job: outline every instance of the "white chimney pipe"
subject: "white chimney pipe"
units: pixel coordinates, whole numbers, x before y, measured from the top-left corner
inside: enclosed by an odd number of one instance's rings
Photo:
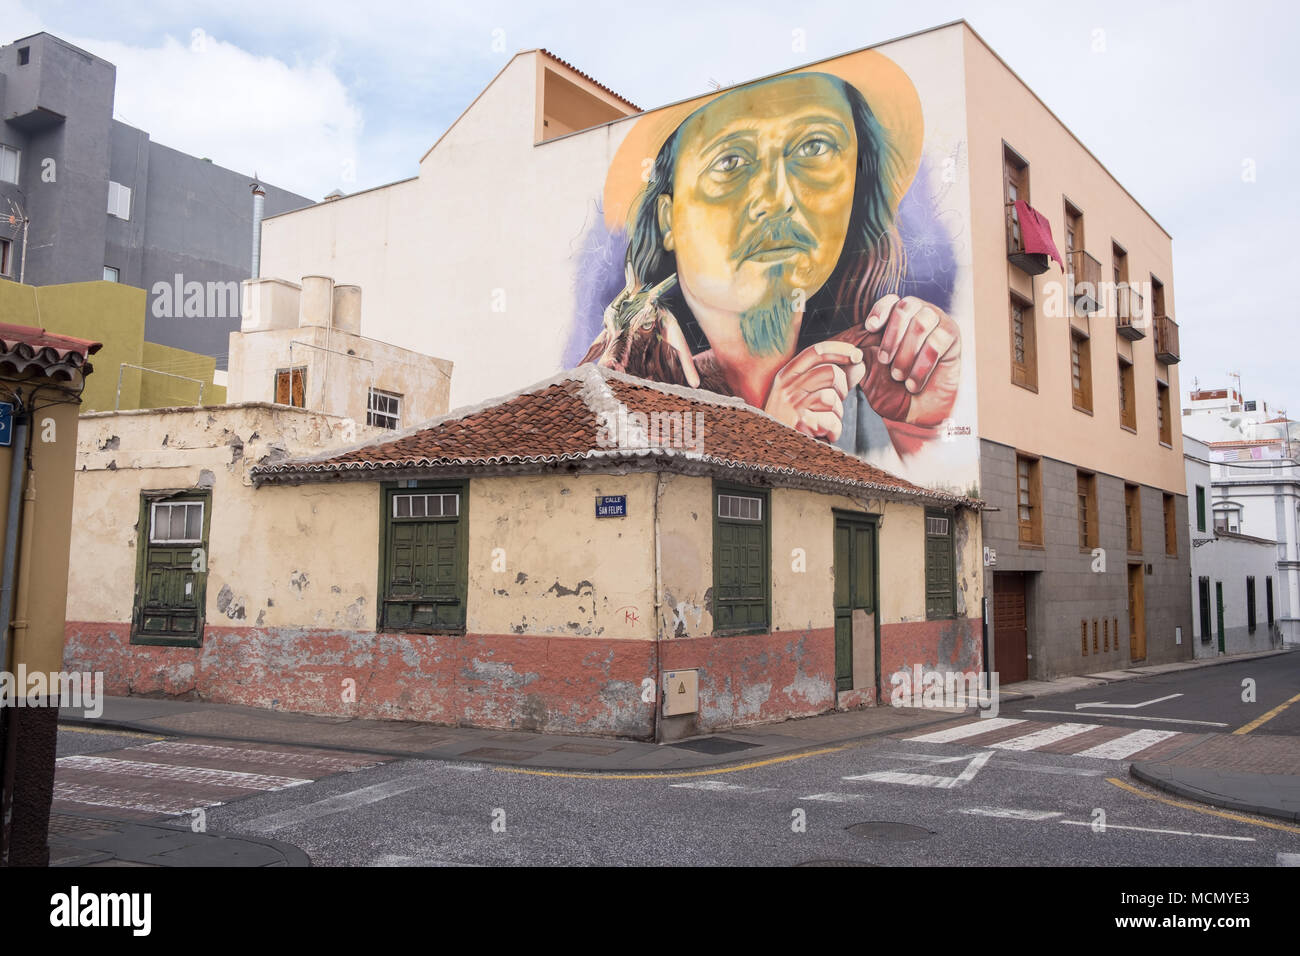
[[[253,199],[251,278],[255,279],[260,278],[260,247],[261,235],[260,231],[264,213],[264,200],[266,194],[260,183],[254,182],[251,186]]]

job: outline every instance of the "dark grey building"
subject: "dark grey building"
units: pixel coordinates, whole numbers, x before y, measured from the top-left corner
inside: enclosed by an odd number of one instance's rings
[[[149,291],[145,335],[149,341],[216,356],[224,369],[229,333],[239,327],[237,283],[251,275],[254,205],[251,178],[151,141],[149,134],[113,119],[116,66],[49,34],[40,33],[0,48],[0,276],[17,281],[25,267],[24,282],[35,285],[111,279]],[[266,216],[310,205],[309,199],[264,183]],[[22,224],[8,222],[16,208],[28,219],[25,262]]]

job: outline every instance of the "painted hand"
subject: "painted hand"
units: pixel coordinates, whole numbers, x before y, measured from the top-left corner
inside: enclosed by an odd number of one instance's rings
[[[841,436],[844,409],[843,402],[850,389],[862,382],[867,372],[863,351],[850,343],[828,339],[804,349],[782,368],[775,377],[764,408],[766,412],[783,423],[807,435],[835,441]]]
[[[863,324],[866,336],[861,343],[866,358],[867,374],[861,386],[870,405],[884,420],[922,426],[938,426],[951,415],[960,381],[960,332],[955,322],[942,310],[915,297],[902,298],[891,294],[877,300]]]

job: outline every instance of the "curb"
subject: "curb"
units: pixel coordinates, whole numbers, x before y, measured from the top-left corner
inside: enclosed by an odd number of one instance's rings
[[[1288,811],[1221,796],[1163,777],[1152,768],[1166,766],[1158,763],[1132,763],[1130,767],[1130,775],[1140,781],[1157,789],[1201,803],[1224,809],[1240,811],[1293,823],[1300,822],[1300,811]]]
[[[226,832],[204,831],[202,835],[206,838],[265,846],[278,852],[285,858],[283,867],[308,868],[314,866],[307,853],[295,845],[267,838]],[[174,825],[166,820],[152,821],[124,820],[58,811],[63,815],[102,824],[108,827],[129,827],[184,832],[186,827]],[[81,867],[107,860],[120,860],[124,858],[104,850],[97,850],[98,858],[60,865],[70,867]],[[72,846],[58,840],[60,846]],[[139,862],[134,859],[126,862]]]
[[[547,765],[510,762],[478,757],[466,758],[455,755],[434,755],[426,751],[411,752],[304,742],[285,738],[252,737],[207,733],[190,730],[159,729],[138,722],[79,718],[61,718],[59,722],[66,725],[121,730],[161,737],[188,737],[227,741],[303,747],[408,760],[431,760],[455,763],[469,763],[523,769],[533,769],[598,775],[609,774],[679,772],[719,770],[752,760],[756,755],[743,753],[732,759],[666,770],[624,766],[604,768],[558,764]],[[807,742],[803,745],[766,753],[760,759],[793,756],[831,747],[851,744],[969,716],[975,709],[970,707],[965,714],[946,713],[902,727],[896,727],[821,741]],[[745,733],[748,728],[742,727],[707,736],[717,736]]]

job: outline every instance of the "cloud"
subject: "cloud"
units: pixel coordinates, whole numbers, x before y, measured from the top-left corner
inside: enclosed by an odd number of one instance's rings
[[[154,141],[248,174],[255,171],[266,181],[317,199],[334,188],[354,189],[359,161],[358,146],[363,123],[361,111],[327,60],[288,63],[273,57],[256,55],[197,29],[183,43],[168,35],[158,47],[139,47],[111,41],[70,40],[117,65],[115,118],[147,131]]]

